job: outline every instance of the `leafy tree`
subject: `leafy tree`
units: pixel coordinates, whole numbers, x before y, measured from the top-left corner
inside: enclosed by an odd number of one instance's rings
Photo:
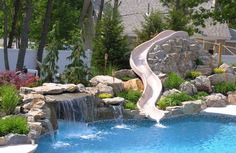
[[[62,78],[63,81],[67,83],[76,83],[74,84],[81,83],[86,83],[87,70],[86,67],[81,59],[81,56],[84,56],[83,44],[82,35],[81,37],[82,32],[81,30],[77,30],[73,32],[74,34],[74,36],[71,42],[71,44],[74,44],[72,48],[72,52],[70,56],[68,58],[71,62],[71,64],[67,65],[66,68],[67,68],[64,73],[64,75]]]
[[[142,24],[142,26],[141,30],[136,29],[135,32],[136,33],[138,38],[137,43],[139,44],[148,40],[155,36],[157,34],[165,29],[165,24],[163,18],[163,17],[160,12],[151,12],[151,14],[147,16],[146,15],[144,16],[145,20]]]
[[[98,25],[94,42],[94,48],[92,58],[92,65],[97,68],[100,73],[104,73],[106,71],[105,69],[105,65],[111,65],[120,68],[127,68],[129,64],[128,61],[129,48],[128,47],[127,37],[123,33],[124,28],[122,24],[121,18],[117,8],[116,7],[112,7],[111,4],[107,4],[104,10],[104,14],[101,21],[100,21]],[[105,56],[107,56],[107,61],[106,63]]]
[[[44,58],[43,63],[39,63],[40,68],[41,70],[41,74],[45,82],[54,82],[55,75],[58,71],[57,72],[58,68],[57,64],[58,58],[58,47],[60,44],[60,42],[59,42],[55,39],[57,34],[57,30],[56,25],[52,28],[54,29],[49,33],[49,37],[51,38],[51,41],[47,48],[48,52],[47,56]]]
[[[229,23],[229,26],[233,28],[236,28],[236,17],[235,19],[236,11],[235,7],[236,5],[236,1],[234,0],[217,0],[216,3],[215,9],[213,9],[212,14],[213,19],[215,19],[217,21]]]
[[[207,0],[161,0],[162,4],[167,7],[169,8],[169,13],[166,20],[168,29],[177,30],[181,30],[189,32],[191,34],[193,34],[194,30],[194,25],[192,24],[196,22],[193,21],[193,16],[195,12],[194,9],[200,4],[201,4]]]

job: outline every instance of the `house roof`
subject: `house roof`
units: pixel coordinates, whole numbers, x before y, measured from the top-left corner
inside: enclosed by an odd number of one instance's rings
[[[232,37],[230,32],[229,29],[228,25],[225,23],[218,23],[218,22],[214,25],[215,24],[210,24],[206,25],[206,27],[202,29],[203,35],[204,36],[205,36],[213,38],[218,38],[223,39],[230,40],[231,38]]]
[[[125,34],[130,35],[128,36],[133,36],[137,35],[134,33],[135,28],[139,29],[141,28],[141,24],[144,20],[144,16],[147,12],[148,14],[148,6],[150,7],[149,9],[150,13],[152,11],[159,11],[162,13],[167,13],[168,11],[169,10],[165,7],[163,7],[161,2],[159,1],[161,0],[119,0],[121,1],[121,5],[119,7],[120,14],[121,14],[124,26],[124,30]],[[94,0],[95,7],[95,11],[99,9],[100,1],[101,0]],[[107,2],[111,2],[114,0],[105,0],[105,4]]]

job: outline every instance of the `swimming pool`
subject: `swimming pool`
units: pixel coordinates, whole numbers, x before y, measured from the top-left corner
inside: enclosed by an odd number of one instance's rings
[[[54,143],[50,136],[44,136],[40,138],[39,145],[37,153],[185,153],[232,153],[236,152],[236,120],[223,117],[207,116],[185,116],[183,117],[175,118],[163,121],[161,127],[154,122],[149,120],[127,120],[123,121],[123,124],[117,124],[116,121],[101,121],[88,124],[59,121],[59,129],[55,136]]]

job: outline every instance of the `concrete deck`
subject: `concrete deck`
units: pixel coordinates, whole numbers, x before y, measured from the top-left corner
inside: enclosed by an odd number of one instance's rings
[[[36,151],[38,145],[36,144],[34,145],[28,144],[26,145],[19,145],[5,146],[1,146],[0,149],[0,153],[32,153]]]
[[[202,113],[209,113],[220,114],[227,115],[236,116],[236,105],[228,105],[225,107],[209,107],[202,111]]]

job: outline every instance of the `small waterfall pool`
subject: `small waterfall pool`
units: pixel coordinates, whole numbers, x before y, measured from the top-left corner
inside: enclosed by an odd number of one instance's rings
[[[185,152],[198,153],[233,153],[236,149],[236,119],[222,118],[224,117],[208,116],[199,115],[197,116],[193,116],[181,117],[173,119],[164,120],[160,123],[165,126],[157,126],[156,122],[148,120],[123,120],[122,124],[121,124],[115,120],[102,121],[85,124],[86,123],[59,120],[59,129],[55,135],[55,142],[52,142],[50,136],[44,136],[40,138],[37,153],[181,153]]]

